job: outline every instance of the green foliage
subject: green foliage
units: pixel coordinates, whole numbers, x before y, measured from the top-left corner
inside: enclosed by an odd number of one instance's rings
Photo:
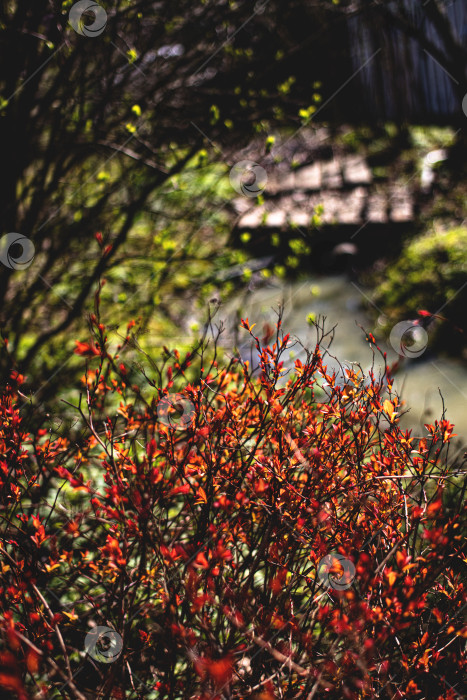
[[[403,319],[416,318],[419,310],[427,310],[434,315],[441,310],[441,315],[449,321],[440,323],[430,331],[431,345],[447,350],[457,350],[465,341],[462,334],[455,330],[455,326],[466,331],[466,319],[467,289],[465,285],[467,266],[467,228],[460,227],[445,231],[432,231],[409,242],[398,259],[387,266],[383,279],[377,286],[374,300],[376,305],[383,309],[389,319],[386,330],[395,322]]]
[[[310,254],[310,248],[305,241],[301,238],[296,239],[291,239],[289,242],[289,246],[293,252],[296,256]]]
[[[409,129],[410,138],[413,145],[416,148],[428,150],[434,149],[445,148],[452,146],[455,140],[455,134],[453,129],[444,127],[411,126]]]
[[[273,149],[277,120],[298,125],[297,108],[310,98],[294,73],[301,61],[290,54],[296,42],[294,7],[285,19],[282,6],[273,0],[264,13],[238,2],[203,3],[202,21],[197,6],[184,0],[180,3],[118,0],[108,8],[108,22],[99,37],[80,36],[68,19],[72,0],[55,4],[38,0],[29,9],[15,1],[7,4],[0,25],[0,37],[9,60],[0,66],[0,146],[9,184],[0,191],[1,230],[25,232],[35,247],[35,258],[29,269],[5,273],[0,281],[0,331],[10,344],[0,357],[0,374],[17,365],[32,381],[53,376],[45,391],[52,396],[55,382],[73,381],[70,362],[62,374],[59,368],[70,360],[70,329],[82,331],[92,310],[92,290],[106,278],[102,293],[103,312],[118,329],[123,314],[139,317],[167,333],[190,315],[196,300],[205,301],[221,271],[235,263],[235,253],[228,249],[227,201],[234,195],[228,176],[232,156],[256,134],[260,134],[266,155]],[[263,66],[278,66],[267,76]],[[274,31],[280,21],[282,32]]]

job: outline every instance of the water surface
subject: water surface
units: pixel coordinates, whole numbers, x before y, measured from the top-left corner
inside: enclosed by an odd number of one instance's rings
[[[219,313],[226,326],[223,344],[228,345],[232,338],[239,314],[257,324],[255,331],[260,338],[263,334],[263,329],[277,321],[277,309],[283,304],[283,329],[294,337],[299,338],[303,345],[312,349],[316,340],[316,331],[306,319],[310,314],[326,316],[325,327],[330,330],[335,325],[334,338],[327,357],[328,366],[338,368],[338,363],[331,356],[335,356],[342,365],[357,362],[365,369],[382,367],[382,360],[373,354],[365,340],[365,335],[359,325],[367,331],[375,332],[374,320],[369,318],[362,306],[365,290],[350,281],[346,275],[312,276],[298,282],[276,282],[264,287],[248,289],[220,309]],[[423,424],[441,417],[444,402],[446,417],[455,424],[458,436],[467,444],[467,366],[459,360],[435,356],[431,351],[428,337],[428,345],[425,352],[417,359],[404,358],[401,368],[395,375],[394,387],[410,409],[403,423],[418,435],[427,434]],[[382,350],[387,351],[389,363],[397,360],[398,356],[389,343],[389,338],[384,337],[377,341]],[[297,344],[292,350],[288,362],[291,367],[296,358],[304,359],[305,353]],[[244,359],[256,360],[249,347],[242,343],[240,347]],[[246,332],[242,331],[238,339],[246,338]]]

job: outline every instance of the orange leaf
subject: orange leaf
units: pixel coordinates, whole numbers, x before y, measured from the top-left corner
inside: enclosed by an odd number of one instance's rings
[[[31,674],[37,673],[39,666],[39,655],[36,651],[31,649],[28,652],[26,656],[26,664],[28,669]]]
[[[204,553],[200,552],[196,557],[194,565],[195,567],[200,568],[206,569],[209,568],[209,564]]]
[[[389,416],[390,421],[392,422],[395,418],[396,414],[394,406],[392,402],[388,400],[385,400],[383,405],[383,409]]]
[[[197,492],[198,496],[198,498],[195,502],[195,504],[202,503],[207,503],[207,496],[203,488],[199,487]]]

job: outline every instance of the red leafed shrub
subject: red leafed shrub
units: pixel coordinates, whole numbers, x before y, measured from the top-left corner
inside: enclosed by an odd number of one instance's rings
[[[426,427],[426,437],[414,437],[399,426],[401,408],[388,367],[381,377],[348,368],[344,383],[328,370],[320,349],[322,330],[317,327],[317,345],[304,362],[296,361],[294,375],[287,375],[281,362],[290,341],[278,325],[273,345],[264,349],[256,339],[261,364],[256,375],[239,358],[221,366],[214,350],[201,345],[184,358],[168,350],[160,362],[142,360],[142,374],[124,360],[131,346],[131,323],[124,344],[111,353],[104,327],[94,318],[94,341],[76,344],[87,368],[76,410],[78,426],[59,436],[44,428],[29,431],[23,417],[22,375],[13,374],[1,396],[0,679],[1,698],[152,698],[174,700],[189,698],[331,698],[456,698],[462,689],[465,591],[462,466],[448,455],[453,426],[444,418]]]

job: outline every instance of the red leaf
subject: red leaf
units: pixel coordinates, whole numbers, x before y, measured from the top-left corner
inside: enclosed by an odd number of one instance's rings
[[[74,353],[78,355],[91,357],[100,355],[100,351],[91,343],[84,343],[79,341],[75,341],[76,347]]]
[[[207,673],[218,686],[222,686],[232,678],[233,668],[232,658],[228,656],[215,661],[210,661],[207,666]]]
[[[147,456],[151,459],[153,458],[156,452],[157,447],[154,438],[152,438],[148,444],[146,446],[146,450]]]
[[[31,674],[37,673],[39,666],[39,654],[35,650],[31,649],[26,653],[26,664],[28,669]]]
[[[208,657],[201,657],[196,661],[195,666],[197,672],[202,678],[207,675],[214,681],[215,685],[219,688],[225,685],[231,679],[233,672],[233,661],[231,655],[228,655],[221,659],[214,660]]]
[[[205,554],[201,551],[196,557],[194,564],[195,567],[199,568],[208,569],[209,567],[209,563],[206,558]]]

